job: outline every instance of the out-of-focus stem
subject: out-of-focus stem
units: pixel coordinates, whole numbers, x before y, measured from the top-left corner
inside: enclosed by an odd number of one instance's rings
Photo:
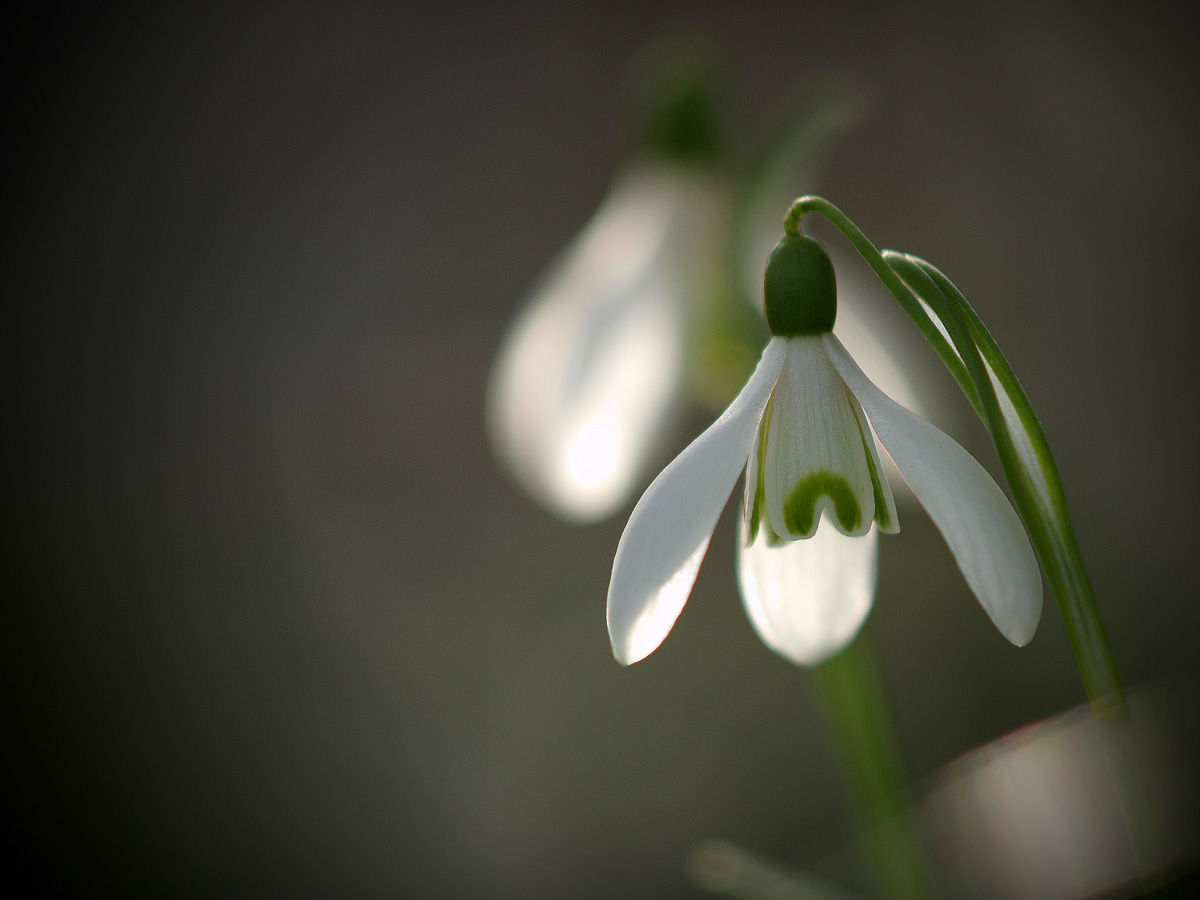
[[[882,694],[869,653],[862,635],[845,650],[816,668],[833,728],[840,745],[863,828],[870,864],[880,896],[889,900],[927,900],[933,895],[922,846],[913,829],[910,799]]]

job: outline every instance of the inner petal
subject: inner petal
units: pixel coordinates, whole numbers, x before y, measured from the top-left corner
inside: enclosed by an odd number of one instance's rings
[[[860,424],[841,377],[833,367],[818,335],[789,338],[786,362],[774,394],[762,463],[767,518],[774,532],[787,539],[812,537],[823,511],[838,530],[847,535],[865,535],[875,515],[875,490]]]
[[[880,459],[877,445],[871,428],[860,403],[847,386],[848,399],[857,419],[872,482],[875,511],[874,520],[880,531],[891,534],[898,533],[900,529],[894,499],[886,473]]]

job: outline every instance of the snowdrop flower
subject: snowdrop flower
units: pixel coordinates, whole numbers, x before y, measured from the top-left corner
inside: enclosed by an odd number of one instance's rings
[[[815,665],[845,647],[858,632],[874,600],[877,534],[898,531],[895,502],[873,435],[877,435],[909,487],[942,534],[967,583],[999,631],[1018,647],[1031,640],[1041,614],[1041,574],[1023,527],[1005,495],[980,464],[950,438],[888,397],[866,377],[832,331],[837,307],[834,268],[821,245],[790,226],[771,255],[765,277],[766,316],[772,335],[752,376],[724,413],[659,474],[636,505],[617,547],[608,594],[608,625],[615,658],[626,665],[640,660],[657,648],[672,628],[689,595],[718,518],[743,468],[746,474],[738,553],[739,587],[752,624],[766,645],[800,665]]]
[[[689,324],[707,272],[698,262],[715,257],[723,220],[722,199],[716,181],[699,166],[645,161],[625,169],[590,222],[563,254],[508,333],[490,377],[488,404],[490,438],[497,454],[520,485],[544,506],[570,521],[589,522],[607,517],[627,500],[685,401]]]
[[[729,136],[722,103],[722,71],[715,48],[701,35],[682,33],[649,44],[631,67],[624,106],[626,140],[625,160],[600,208],[554,263],[506,335],[490,374],[487,403],[489,437],[497,457],[526,492],[551,512],[576,523],[596,522],[616,512],[638,488],[689,397],[688,377],[699,310],[717,278],[728,227],[730,186],[726,152]]]

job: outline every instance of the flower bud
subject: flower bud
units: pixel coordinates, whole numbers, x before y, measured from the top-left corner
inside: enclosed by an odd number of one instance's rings
[[[765,311],[767,321],[772,335],[786,337],[821,334],[832,330],[837,313],[835,272],[829,257],[817,241],[802,234],[786,233],[770,254],[764,279]]]

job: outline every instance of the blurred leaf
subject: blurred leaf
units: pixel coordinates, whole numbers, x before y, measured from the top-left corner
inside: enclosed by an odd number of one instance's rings
[[[633,62],[628,70],[623,111],[627,155],[646,155],[689,163],[716,163],[728,157],[734,144],[728,88],[730,76],[715,42],[699,31],[680,31],[650,43]]]
[[[736,217],[735,242],[739,281],[752,299],[768,252],[778,239],[784,214],[797,196],[814,191],[831,151],[846,134],[864,121],[873,106],[873,95],[867,83],[855,73],[839,71],[815,74],[797,81],[782,104],[774,125],[767,129],[747,172]]]
[[[708,840],[694,847],[686,862],[687,874],[698,886],[715,894],[740,900],[862,900],[859,896],[851,893],[837,885],[807,873],[791,870],[729,842],[720,840]]]

